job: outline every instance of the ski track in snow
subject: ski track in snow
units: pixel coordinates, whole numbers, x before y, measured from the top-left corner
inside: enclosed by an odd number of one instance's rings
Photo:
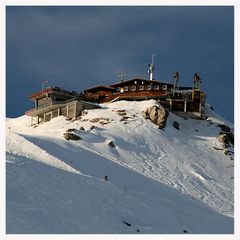
[[[7,152],[17,155],[22,156],[24,156],[30,159],[35,159],[36,161],[40,161],[51,166],[64,170],[75,173],[79,174],[81,173],[77,170],[68,165],[61,160],[54,157],[47,152],[25,139],[24,136],[14,133],[9,133],[10,136],[7,139],[6,146],[7,144]]]
[[[203,121],[195,125],[193,120],[183,120],[179,117],[174,116],[171,112],[168,119],[166,130],[162,131],[157,129],[155,125],[141,116],[138,110],[130,109],[126,110],[127,115],[133,118],[124,126],[119,121],[119,117],[110,110],[115,109],[122,109],[116,104],[115,108],[109,109],[110,117],[116,116],[113,122],[106,125],[103,132],[96,129],[91,132],[86,131],[84,135],[88,136],[88,140],[81,142],[76,146],[93,153],[141,173],[156,180],[164,183],[176,189],[194,199],[200,200],[217,211],[229,216],[233,216],[233,188],[218,183],[216,177],[210,175],[204,165],[206,160],[202,164],[201,161],[204,157],[209,158],[213,153],[212,145],[218,144],[216,139],[212,137],[198,136],[194,131],[198,128],[205,129],[209,126]],[[9,133],[7,140],[7,151],[10,153],[25,156],[45,163],[61,169],[80,174],[79,170],[73,168],[60,159],[56,158],[24,138],[25,133]],[[104,147],[104,140],[111,139],[116,140],[116,149],[110,151]],[[170,122],[176,118],[180,123],[180,131],[173,129]],[[38,136],[50,136],[47,131],[33,132],[28,135],[34,134]],[[91,111],[99,116],[101,110]],[[77,124],[87,125],[88,123],[79,121]],[[123,147],[117,145],[120,139]],[[213,125],[212,132],[217,128]],[[75,126],[76,122],[69,124]],[[90,110],[89,114],[84,117],[89,118]],[[62,136],[58,135],[56,137],[62,138]],[[31,148],[30,153],[27,149]],[[98,139],[100,143],[96,143]],[[182,149],[180,153],[178,149]],[[105,108],[104,118],[106,113]],[[191,151],[188,151],[191,146]],[[216,154],[221,154],[217,151]],[[28,145],[28,148],[24,147]]]

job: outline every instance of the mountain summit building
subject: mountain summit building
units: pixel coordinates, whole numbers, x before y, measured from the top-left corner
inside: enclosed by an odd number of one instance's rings
[[[99,103],[112,102],[122,100],[136,101],[143,100],[155,99],[157,100],[170,111],[179,112],[191,113],[195,116],[200,118],[202,115],[201,106],[205,104],[205,94],[200,88],[200,78],[196,73],[194,76],[193,83],[194,83],[193,87],[184,87],[178,86],[179,76],[177,72],[174,78],[174,83],[165,83],[160,81],[141,78],[134,78],[116,83],[109,86],[98,86],[87,89],[80,93],[77,93],[73,91],[67,91],[57,87],[49,87],[31,95],[29,98],[35,103],[35,108],[26,112],[25,114],[32,117],[31,125],[49,121],[55,117],[62,115],[67,117],[70,119],[75,119],[80,116],[84,109],[90,109],[99,108]]]
[[[62,89],[58,87],[49,87],[33,94],[28,98],[35,102],[35,108],[25,112],[26,115],[31,116],[31,125],[38,124],[42,122],[46,122],[51,120],[51,119],[61,115],[65,116],[70,119],[76,119],[81,113],[85,109],[90,109],[99,108],[99,106],[91,102],[86,102],[81,99],[79,94],[73,91],[72,92]]]

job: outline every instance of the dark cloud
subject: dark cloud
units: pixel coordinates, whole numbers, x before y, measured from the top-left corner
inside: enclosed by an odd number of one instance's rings
[[[215,106],[216,110],[227,118],[233,121],[233,83],[234,57],[233,40],[234,33],[233,16],[233,7],[163,7],[159,6],[151,7],[52,7],[16,7],[8,6],[7,11],[7,30],[6,34],[7,44],[7,116],[15,116],[22,115],[25,111],[33,106],[27,96],[41,88],[41,79],[48,79],[51,84],[78,91],[99,84],[108,84],[116,82],[119,71],[125,71],[129,77],[140,76],[147,77],[147,65],[151,59],[151,53],[156,54],[156,78],[171,83],[174,71],[179,71],[183,85],[191,85],[193,75],[196,71],[202,76],[204,88],[209,96],[208,101]],[[16,97],[22,101],[12,101]]]

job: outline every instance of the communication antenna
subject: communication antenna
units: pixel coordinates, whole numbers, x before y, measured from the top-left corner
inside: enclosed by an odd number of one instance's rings
[[[154,65],[154,59],[155,55],[153,53],[152,55],[152,63],[147,66],[149,66],[148,71],[150,81],[151,80],[153,80]]]
[[[174,80],[173,95],[174,98],[175,96],[175,91],[178,90],[179,90],[178,84],[179,80],[179,74],[177,71],[174,77],[173,76]]]
[[[119,77],[121,82],[123,82],[126,76],[126,75],[123,71],[121,72],[120,73],[118,76]]]
[[[201,79],[199,75],[196,73],[195,72],[193,80],[194,88],[195,89],[199,89],[200,90],[201,83]]]
[[[42,80],[42,95],[44,90],[44,86],[47,82],[48,83],[50,82],[47,80]]]

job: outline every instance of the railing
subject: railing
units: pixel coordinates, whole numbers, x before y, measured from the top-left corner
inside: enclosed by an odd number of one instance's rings
[[[71,103],[69,102],[80,100],[78,97],[76,97],[63,101],[57,101],[51,102],[53,101],[43,104],[39,105],[37,108],[37,110],[45,108],[50,106],[64,104]]]

